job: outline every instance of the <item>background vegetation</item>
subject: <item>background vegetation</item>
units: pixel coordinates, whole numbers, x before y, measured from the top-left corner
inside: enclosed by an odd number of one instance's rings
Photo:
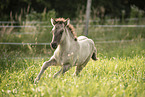
[[[52,9],[56,11],[56,16],[58,17],[62,17],[74,19],[78,16],[80,9],[85,9],[86,4],[87,0],[63,0],[63,2],[60,0],[2,0],[0,3],[0,12],[1,12],[0,16],[0,20],[16,20],[16,18],[11,18],[9,17],[10,15],[14,17],[16,14],[16,16],[20,14],[21,12],[21,18],[22,16],[24,20],[26,18],[25,15],[29,13],[31,11],[35,11],[38,13],[42,13],[44,8],[46,8],[47,11]],[[122,11],[126,12],[125,13],[125,17],[130,17],[131,7],[132,6],[134,5],[138,7],[139,9],[144,10],[145,10],[144,1],[140,0],[116,0],[92,0],[92,12],[96,12],[94,14],[100,17],[101,18],[105,18],[106,15],[114,18],[115,17],[122,17]]]

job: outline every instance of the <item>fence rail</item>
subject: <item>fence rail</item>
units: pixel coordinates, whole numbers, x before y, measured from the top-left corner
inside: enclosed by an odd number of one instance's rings
[[[50,43],[18,43],[6,42],[0,42],[1,45],[50,45]]]
[[[145,27],[145,25],[89,25],[89,27],[112,27],[110,28],[115,27]],[[16,28],[20,28],[33,27],[31,28],[36,27],[48,27],[48,28],[53,26],[49,25],[47,26],[0,26],[0,28],[11,28],[9,27]],[[72,25],[75,26],[86,26],[84,25]]]
[[[32,27],[39,27],[37,26],[10,26],[6,25],[8,26],[0,26],[0,28],[5,28],[3,27],[8,28],[12,28],[10,27],[15,28],[24,28],[29,27],[27,28]],[[38,26],[41,27],[53,27],[50,25],[46,26]]]
[[[0,21],[0,24],[12,24],[10,23],[15,24],[21,23],[21,24],[25,23],[30,24],[40,24],[51,23],[48,21],[20,21],[22,22],[16,21]],[[128,18],[124,20],[131,21],[136,21],[140,19],[138,18]],[[110,21],[120,21],[120,19],[109,19],[105,20],[109,22]],[[101,20],[99,19],[97,20],[89,20],[89,22],[99,22]],[[73,23],[78,22],[76,21],[70,21]],[[85,22],[85,20],[81,21],[84,22]],[[144,19],[144,18],[143,17],[143,19]]]
[[[5,42],[0,42],[1,45],[50,45],[50,43],[19,43]],[[115,40],[111,41],[98,41],[94,43],[99,44],[112,43],[119,43],[132,42],[139,41],[137,40]],[[144,41],[145,39],[141,39],[140,41]]]
[[[0,24],[20,24],[18,23],[23,24],[24,22],[24,24],[28,23],[26,24],[44,24],[49,23],[51,22],[39,21],[29,21],[25,22],[25,21],[20,22],[16,21],[0,21]]]
[[[91,25],[89,26],[98,27],[145,27],[145,25]]]

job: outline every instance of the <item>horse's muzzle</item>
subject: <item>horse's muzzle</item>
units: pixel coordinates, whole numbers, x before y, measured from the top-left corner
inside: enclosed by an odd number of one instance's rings
[[[57,47],[57,43],[52,43],[50,44],[53,49],[56,49]]]

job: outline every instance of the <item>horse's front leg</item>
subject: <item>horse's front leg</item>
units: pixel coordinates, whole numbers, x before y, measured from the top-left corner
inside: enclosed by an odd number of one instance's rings
[[[43,73],[47,68],[47,67],[52,66],[58,63],[56,61],[54,58],[52,58],[48,61],[44,62],[40,71],[38,75],[34,81],[34,83],[35,83],[39,81],[41,76]]]

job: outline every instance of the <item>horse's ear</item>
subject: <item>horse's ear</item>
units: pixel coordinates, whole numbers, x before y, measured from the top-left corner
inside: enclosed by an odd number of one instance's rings
[[[56,22],[52,17],[51,20],[51,24],[54,26]]]
[[[65,25],[69,25],[70,23],[70,19],[68,17],[65,22]]]

